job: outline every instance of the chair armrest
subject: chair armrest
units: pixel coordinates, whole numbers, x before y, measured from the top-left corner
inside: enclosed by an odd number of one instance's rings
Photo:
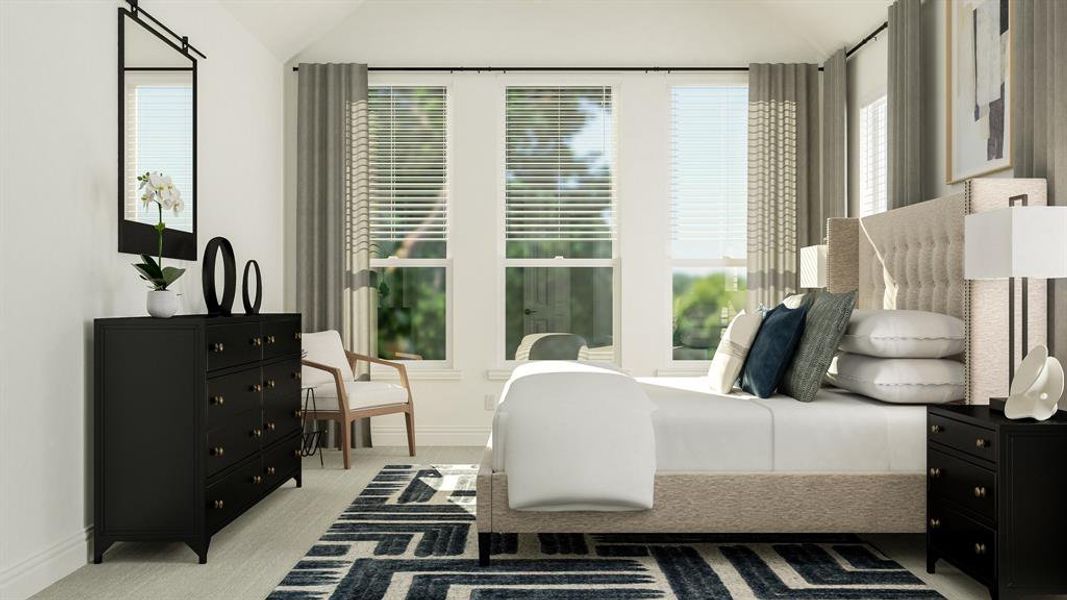
[[[377,364],[392,368],[397,370],[402,384],[408,390],[409,400],[410,403],[412,396],[411,388],[405,364],[401,363],[382,359],[348,351],[345,352],[354,373],[356,370],[356,363],[360,361]]]
[[[347,393],[342,373],[339,368],[316,362],[306,359],[302,359],[300,363],[304,366],[324,371],[329,373],[333,376],[339,400],[339,408],[345,413],[348,407],[347,398]]]

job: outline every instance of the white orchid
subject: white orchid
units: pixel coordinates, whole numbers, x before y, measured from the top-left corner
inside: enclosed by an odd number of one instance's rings
[[[142,255],[142,263],[133,265],[140,275],[153,289],[164,290],[184,273],[184,269],[163,266],[163,239],[166,226],[163,220],[163,209],[172,210],[175,216],[179,215],[185,207],[180,191],[173,183],[172,178],[159,172],[147,172],[137,178],[141,192],[141,200],[147,210],[149,203],[156,202],[159,212],[159,219],[156,228],[158,236],[158,261],[147,255]]]

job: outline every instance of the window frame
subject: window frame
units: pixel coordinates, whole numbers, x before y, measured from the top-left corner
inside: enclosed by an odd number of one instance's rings
[[[454,362],[454,303],[455,299],[452,238],[454,201],[453,196],[453,152],[454,148],[453,125],[453,92],[451,79],[432,75],[422,75],[411,77],[386,73],[380,75],[372,73],[368,75],[368,89],[382,87],[437,87],[445,89],[445,173],[446,217],[445,258],[399,258],[395,256],[380,258],[370,257],[370,270],[390,267],[405,268],[421,268],[436,267],[445,269],[445,359],[439,360],[383,359],[403,364],[408,370],[424,373],[437,372],[450,377]],[[372,378],[396,378],[395,369],[378,365],[372,365]],[[373,299],[375,317],[373,326],[374,356],[378,357],[377,338],[377,323],[378,297],[375,293]]]
[[[675,359],[673,343],[674,327],[674,307],[673,274],[676,268],[710,269],[721,268],[747,268],[747,256],[724,258],[675,258],[673,252],[673,217],[667,219],[667,228],[664,252],[664,266],[666,274],[666,285],[664,289],[666,311],[665,318],[664,362],[669,366],[665,373],[680,374],[705,374],[712,360]],[[673,210],[674,200],[673,190],[674,176],[673,128],[674,124],[673,93],[674,88],[737,87],[749,88],[747,74],[721,73],[720,74],[673,77],[666,80],[664,85],[665,103],[669,111],[667,123],[671,130],[667,135],[666,166],[668,170],[665,193],[667,210]]]
[[[859,167],[857,208],[860,218],[888,211],[888,118],[887,93],[882,93],[861,105],[858,116],[859,120],[858,135],[859,154],[858,163]],[[866,189],[865,184],[870,174],[866,173],[867,165],[865,160],[868,156],[869,136],[868,129],[869,119],[867,115],[868,111],[874,109],[876,104],[881,105],[877,110],[885,111],[885,117],[882,122],[884,128],[879,132],[882,151],[881,173],[883,182],[882,189],[884,203],[878,203],[876,197],[872,203],[873,211],[867,213],[865,202]]]
[[[506,357],[507,339],[507,300],[506,269],[519,267],[576,268],[600,267],[612,269],[612,314],[613,366],[621,365],[621,325],[620,242],[619,238],[620,224],[618,167],[619,163],[619,111],[621,92],[624,86],[622,78],[569,74],[560,72],[549,75],[505,75],[498,78],[496,96],[497,107],[496,140],[497,145],[496,188],[496,288],[498,298],[495,321],[496,339],[494,346],[495,363],[498,367],[490,371],[509,370],[523,363]],[[507,117],[507,87],[535,87],[573,87],[596,86],[610,87],[612,91],[612,193],[613,213],[611,258],[507,258],[507,194],[506,183],[507,161],[506,149]]]

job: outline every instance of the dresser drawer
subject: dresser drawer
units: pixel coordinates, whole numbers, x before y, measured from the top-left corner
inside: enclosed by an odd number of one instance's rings
[[[300,431],[302,420],[299,406],[288,407],[280,403],[264,406],[263,415],[264,445],[270,444],[295,432]]]
[[[234,416],[224,426],[208,431],[207,436],[207,445],[205,451],[207,455],[207,472],[210,476],[240,461],[259,450],[262,436],[262,411],[258,407]]]
[[[209,531],[215,532],[244,510],[244,508],[255,500],[267,484],[266,479],[262,473],[262,465],[261,458],[257,456],[239,467],[223,479],[209,486],[206,491],[206,520]]]
[[[208,406],[208,429],[214,429],[225,425],[233,415],[261,407],[261,388],[262,372],[258,366],[240,372],[208,379],[208,392],[207,396]]]
[[[264,452],[263,457],[263,473],[266,478],[266,484],[271,485],[277,481],[291,477],[299,469],[301,460],[300,454],[301,438],[300,434],[293,434],[288,438],[281,441],[275,446]]]
[[[993,462],[997,460],[995,431],[986,429],[928,412],[928,439],[976,457]]]
[[[995,531],[942,502],[933,501],[929,503],[927,529],[931,543],[943,557],[947,558],[959,566],[969,569],[975,576],[985,579],[991,578],[994,569],[996,553],[996,536]]]
[[[300,400],[301,385],[300,381],[301,367],[299,360],[294,359],[263,366],[264,405],[276,404],[280,403],[288,407],[295,408],[300,405]]]
[[[234,366],[259,361],[262,357],[262,340],[259,322],[244,323],[213,324],[206,328],[206,334],[208,358],[207,362],[209,370]]]
[[[994,472],[929,448],[927,457],[928,467],[928,487],[931,498],[941,498],[949,500],[993,522],[996,516],[996,477]]]
[[[263,350],[264,358],[269,358],[285,356],[299,356],[301,352],[301,319],[291,319],[266,321],[263,325]]]

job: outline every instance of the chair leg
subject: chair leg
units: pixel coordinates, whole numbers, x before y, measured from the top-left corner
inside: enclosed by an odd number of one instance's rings
[[[344,469],[350,469],[350,450],[351,442],[350,440],[351,422],[346,420],[342,420],[340,429],[341,437],[342,454]]]
[[[414,432],[414,418],[413,411],[408,411],[404,413],[407,435],[409,454],[413,458],[416,454],[416,450]]]

